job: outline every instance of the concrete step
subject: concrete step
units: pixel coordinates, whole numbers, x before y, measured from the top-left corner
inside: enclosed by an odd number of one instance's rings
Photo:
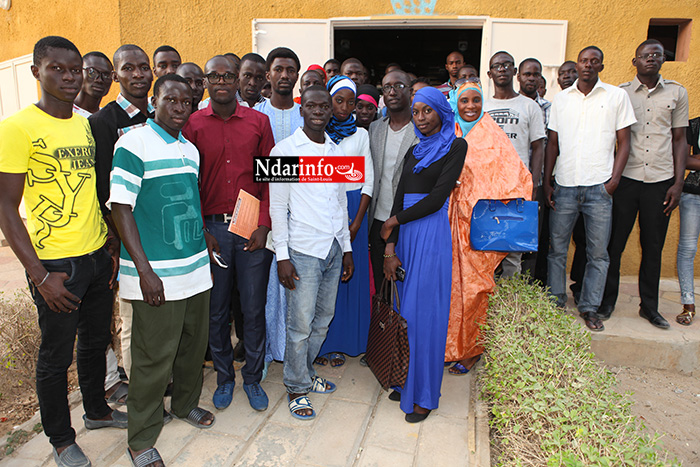
[[[620,293],[613,315],[605,324],[605,330],[601,332],[591,332],[592,340],[591,347],[596,356],[608,364],[669,370],[692,375],[700,374],[700,318],[690,326],[683,326],[677,323],[674,317],[682,311],[678,282],[672,279],[661,280],[659,311],[670,324],[670,329],[666,330],[656,328],[638,314],[640,301],[636,277],[628,276],[621,278]],[[578,315],[572,297],[567,305],[570,313],[576,316],[577,321],[586,329],[582,319]]]

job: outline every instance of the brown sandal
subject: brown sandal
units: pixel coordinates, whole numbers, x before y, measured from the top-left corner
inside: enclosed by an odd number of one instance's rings
[[[686,326],[690,326],[692,323],[696,313],[695,309],[686,308],[690,305],[684,305],[683,310],[680,314],[676,316],[676,321],[680,324]]]

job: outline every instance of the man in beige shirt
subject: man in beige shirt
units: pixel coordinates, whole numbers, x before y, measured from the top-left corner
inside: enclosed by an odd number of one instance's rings
[[[658,312],[658,294],[662,252],[669,222],[669,216],[679,203],[684,181],[685,159],[688,149],[685,135],[688,124],[688,97],[686,89],[675,81],[663,79],[659,73],[664,60],[664,48],[660,42],[650,39],[639,44],[632,62],[638,72],[633,80],[619,86],[628,93],[638,122],[631,126],[631,146],[629,158],[613,198],[613,222],[609,250],[610,262],[604,295],[598,313],[600,319],[607,319],[613,311],[618,296],[621,256],[638,214],[642,255],[638,281],[641,301],[639,315],[658,328],[667,329],[670,325]]]

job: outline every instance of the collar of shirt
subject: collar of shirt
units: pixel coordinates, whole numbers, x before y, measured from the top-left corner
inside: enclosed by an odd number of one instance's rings
[[[166,144],[174,143],[178,141],[184,144],[187,142],[181,132],[178,133],[178,139],[175,138],[153,120],[149,118],[146,123],[163,139]]]
[[[116,99],[117,104],[127,113],[130,118],[134,118],[140,111],[135,105],[130,102],[120,93],[119,93]],[[148,114],[152,114],[155,110],[149,99],[147,110]]]
[[[212,105],[211,101],[206,105],[208,106],[201,110],[204,116],[213,117],[217,118],[223,121],[226,121],[234,117],[238,118],[242,118],[240,109],[242,105],[236,105],[233,113],[230,117],[225,120],[220,116],[213,111]]]
[[[310,145],[319,144],[312,141],[309,138],[303,130],[303,127],[299,127],[292,135],[293,140],[296,147],[302,147],[306,145]],[[338,146],[329,138],[328,134],[324,132],[324,153],[327,153],[329,150],[332,151],[334,147]]]
[[[238,103],[246,106],[251,108],[247,102],[242,97],[240,93],[240,90],[237,90],[235,95]],[[254,105],[258,104],[266,100],[262,95],[259,95]]]
[[[590,92],[586,95],[578,89],[578,78],[571,86],[562,92],[578,93],[584,98],[588,97],[597,92],[605,92],[606,90],[599,77],[595,84]]]
[[[632,81],[631,86],[635,92],[641,89],[646,90],[650,90],[647,86],[640,81],[636,74]],[[659,75],[657,83],[655,87],[651,90],[652,92],[658,89],[662,89],[665,87],[663,77]]]
[[[547,109],[551,106],[551,102],[545,99],[538,94],[535,100],[538,105],[543,109]]]

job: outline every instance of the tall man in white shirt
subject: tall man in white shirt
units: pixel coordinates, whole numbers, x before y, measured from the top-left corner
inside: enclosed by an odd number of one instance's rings
[[[371,261],[376,290],[380,289],[383,279],[383,256],[386,244],[380,235],[382,225],[390,216],[395,194],[404,164],[404,157],[409,148],[420,141],[413,130],[411,107],[411,93],[410,78],[404,71],[396,70],[385,75],[382,81],[383,98],[387,109],[387,116],[371,123],[369,130],[370,146],[373,164],[374,178],[373,196],[370,203],[368,219],[370,223],[369,241]]]
[[[354,269],[348,221],[347,202],[344,185],[335,183],[271,183],[269,187],[272,236],[277,257],[279,281],[286,288],[287,308],[287,326],[284,362],[284,383],[287,388],[290,412],[293,417],[304,420],[312,419],[316,416],[307,393],[329,393],[335,391],[336,386],[315,374],[313,362],[319,352],[334,314],[339,278],[345,281],[350,280]],[[287,157],[320,156],[331,159],[344,154],[324,132],[332,113],[331,96],[323,86],[311,86],[302,95],[301,110],[304,126],[276,145],[270,153],[270,157]]]
[[[613,225],[609,247],[610,263],[605,290],[598,314],[601,319],[607,319],[614,310],[619,291],[620,261],[627,241],[639,213],[640,242],[642,251],[638,285],[641,302],[639,314],[653,325],[668,330],[669,324],[658,312],[659,283],[661,266],[661,258],[671,212],[678,206],[684,182],[685,164],[688,148],[685,134],[688,124],[688,94],[684,87],[675,81],[663,79],[659,73],[664,60],[664,49],[661,43],[652,39],[639,44],[632,62],[638,72],[633,80],[619,86],[629,95],[638,122],[631,127],[631,145],[629,159],[621,177],[620,185],[614,195],[613,212]]]
[[[488,75],[494,83],[494,97],[485,100],[483,107],[504,131],[517,151],[520,158],[532,174],[533,182],[533,190],[532,199],[535,199],[541,175],[544,156],[545,127],[541,110],[539,106],[534,100],[516,92],[513,85],[514,77],[518,71],[515,66],[514,59],[509,53],[502,51],[493,55],[490,61]],[[521,261],[522,253],[509,253],[502,263],[503,277],[509,277],[521,271]],[[529,267],[534,269],[534,261],[529,261]],[[527,59],[523,64],[535,59]]]
[[[549,123],[549,140],[546,151],[544,186],[546,198],[552,209],[550,216],[550,250],[548,260],[548,286],[558,306],[564,307],[567,299],[565,275],[567,252],[573,228],[580,213],[584,216],[588,257],[578,309],[588,328],[594,331],[604,331],[604,325],[596,313],[600,305],[610,260],[607,249],[612,225],[612,195],[616,190],[629,155],[630,143],[630,128],[636,121],[629,97],[622,89],[599,81],[598,75],[603,69],[603,53],[598,47],[590,46],[580,51],[576,66],[579,78],[574,85],[558,94],[553,100]],[[551,179],[556,163],[556,179],[553,186]]]

